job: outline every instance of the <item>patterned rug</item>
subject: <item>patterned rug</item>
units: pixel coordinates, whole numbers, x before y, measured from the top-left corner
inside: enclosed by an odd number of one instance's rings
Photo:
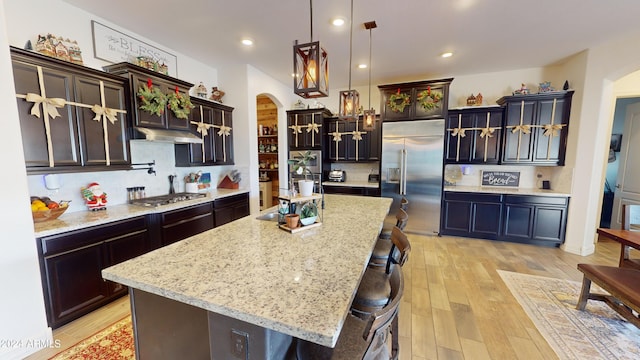
[[[59,353],[50,359],[53,360],[135,360],[135,355],[131,317],[130,315],[122,319],[93,335],[81,341],[70,348]]]
[[[507,286],[541,333],[556,353],[560,359],[640,359],[640,329],[626,322],[604,303],[596,301],[589,300],[585,311],[579,311],[575,309],[580,292],[581,283],[570,281],[498,270],[498,272]],[[593,284],[592,289],[606,293]]]

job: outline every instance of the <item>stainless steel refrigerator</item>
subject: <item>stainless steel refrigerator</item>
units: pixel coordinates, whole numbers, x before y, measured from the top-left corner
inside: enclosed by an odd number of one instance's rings
[[[440,205],[442,188],[444,131],[444,119],[431,120],[388,122],[382,124],[382,134],[383,138],[382,147],[381,172],[381,196],[394,198],[391,209],[385,223],[390,224],[395,224],[395,216],[400,205],[401,198],[405,196],[409,202],[408,209],[409,218],[405,231],[415,233],[430,235],[438,234],[440,221]]]

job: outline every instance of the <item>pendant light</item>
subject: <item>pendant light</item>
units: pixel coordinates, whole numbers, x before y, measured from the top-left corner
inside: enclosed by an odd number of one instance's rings
[[[375,110],[371,106],[371,70],[372,66],[371,35],[371,30],[377,27],[376,21],[372,21],[364,23],[365,28],[369,31],[369,77],[368,82],[369,90],[369,103],[368,110],[363,111],[363,130],[371,131],[375,129],[376,121],[375,116]]]
[[[293,71],[294,83],[294,93],[304,98],[328,97],[328,63],[327,52],[320,45],[319,41],[313,41],[313,15],[312,0],[310,0],[310,17],[311,39],[309,43],[299,44],[296,39],[293,49],[294,65]]]
[[[346,91],[341,91],[340,96],[339,111],[338,118],[344,120],[357,120],[359,108],[359,93],[355,90],[351,88],[351,79],[352,57],[352,44],[353,22],[353,0],[351,0],[350,30],[349,45],[349,89]]]

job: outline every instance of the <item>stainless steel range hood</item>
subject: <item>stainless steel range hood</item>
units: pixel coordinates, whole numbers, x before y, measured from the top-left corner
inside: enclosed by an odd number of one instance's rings
[[[166,142],[174,143],[178,144],[183,143],[195,143],[199,144],[203,143],[202,138],[190,132],[186,131],[173,130],[163,129],[156,129],[139,127],[135,127],[135,131],[136,130],[144,135],[147,141]]]

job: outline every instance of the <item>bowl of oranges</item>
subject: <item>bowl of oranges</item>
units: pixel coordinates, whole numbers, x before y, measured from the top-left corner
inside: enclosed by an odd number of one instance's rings
[[[36,222],[43,222],[55,219],[64,213],[68,208],[69,201],[62,201],[56,202],[47,197],[39,197],[31,196],[31,206],[33,221]]]

